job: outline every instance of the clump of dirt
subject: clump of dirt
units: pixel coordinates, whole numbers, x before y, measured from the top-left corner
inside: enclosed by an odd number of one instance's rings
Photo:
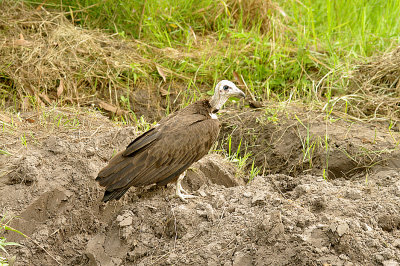
[[[186,203],[170,196],[174,191],[173,185],[163,189],[145,188],[133,188],[120,200],[105,204],[100,202],[103,192],[94,180],[98,172],[115,152],[123,148],[139,133],[136,128],[117,126],[95,112],[75,116],[80,122],[80,126],[74,127],[67,126],[52,127],[46,121],[53,121],[61,112],[52,110],[46,115],[47,120],[31,114],[30,119],[14,124],[5,124],[4,130],[0,133],[3,140],[0,149],[12,155],[1,155],[0,202],[1,213],[10,217],[17,216],[9,224],[29,236],[30,240],[12,232],[6,233],[7,240],[22,243],[24,247],[9,247],[9,253],[16,256],[16,265],[34,264],[39,265],[96,265],[164,265],[168,264],[269,265],[395,265],[400,259],[400,209],[400,179],[397,169],[383,168],[366,176],[348,179],[344,174],[341,178],[325,180],[320,176],[302,173],[294,176],[283,174],[266,174],[257,177],[247,185],[236,179],[234,167],[219,156],[211,155],[195,165],[189,172],[185,187],[198,196]],[[35,138],[27,138],[26,145],[20,139],[22,132],[28,132]],[[344,143],[358,142],[357,137],[348,135]],[[368,132],[371,127],[360,124],[357,131]],[[255,121],[252,128],[261,132],[260,123]],[[377,132],[376,140],[385,135]],[[272,150],[266,150],[264,155],[269,156]],[[63,115],[71,120],[71,114],[67,113]],[[275,148],[288,149],[277,144]],[[292,153],[298,151],[292,146]],[[259,134],[260,139],[267,136]],[[238,116],[244,121],[245,116]]]
[[[231,187],[245,184],[242,177],[240,175],[242,174],[231,164],[227,163],[225,158],[220,155],[216,154],[211,154],[205,156],[201,161],[201,163],[195,163],[188,169],[184,183],[192,190],[197,190],[206,185],[214,184],[221,185],[227,187]]]

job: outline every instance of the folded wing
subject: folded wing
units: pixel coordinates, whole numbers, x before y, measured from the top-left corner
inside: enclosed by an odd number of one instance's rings
[[[123,151],[117,154],[109,163],[105,168],[101,170],[96,179],[100,185],[106,187],[106,191],[103,200],[119,199],[131,186],[144,186],[155,183],[159,185],[163,185],[175,180],[192,164],[207,154],[218,135],[219,131],[219,121],[202,115],[184,116],[185,120],[176,116],[171,120],[161,125],[146,132],[137,138]]]

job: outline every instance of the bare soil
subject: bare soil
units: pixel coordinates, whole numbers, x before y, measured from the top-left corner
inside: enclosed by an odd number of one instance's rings
[[[4,234],[8,241],[17,241],[25,246],[9,248],[10,257],[15,256],[15,265],[262,265],[398,265],[400,260],[400,178],[395,141],[399,136],[396,132],[388,133],[385,127],[343,120],[327,123],[317,112],[296,112],[298,119],[293,119],[297,107],[274,116],[265,111],[226,112],[222,117],[224,128],[219,140],[223,144],[227,134],[232,133],[233,143],[242,137],[255,156],[258,167],[264,166],[264,173],[247,183],[238,177],[236,166],[217,154],[211,154],[193,166],[189,172],[184,186],[198,197],[186,203],[170,196],[175,192],[173,183],[166,188],[133,188],[119,201],[105,204],[100,202],[103,192],[94,180],[98,172],[115,152],[123,148],[139,133],[137,128],[114,124],[96,112],[49,109],[45,112],[24,114],[19,117],[4,112],[0,117],[6,123],[1,134],[0,149],[8,151],[11,155],[0,155],[0,209],[2,214],[13,218],[10,225],[27,235],[29,239],[12,232]],[[312,132],[313,140],[329,132],[329,162],[331,174],[324,180],[321,169],[326,168],[326,159],[319,146],[314,149],[312,165],[303,159],[304,132]],[[352,170],[369,161],[369,167]],[[62,115],[64,122],[56,126],[55,122]],[[373,157],[378,151],[384,151],[378,157]],[[299,119],[308,129],[298,124]],[[360,150],[369,151],[361,155]],[[21,139],[26,139],[26,147]]]

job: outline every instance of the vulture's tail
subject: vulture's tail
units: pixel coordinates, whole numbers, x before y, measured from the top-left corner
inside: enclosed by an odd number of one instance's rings
[[[109,201],[110,200],[114,200],[112,199],[118,200],[126,193],[129,188],[130,187],[123,187],[125,188],[121,188],[110,191],[106,190],[103,197],[102,201],[105,202]]]

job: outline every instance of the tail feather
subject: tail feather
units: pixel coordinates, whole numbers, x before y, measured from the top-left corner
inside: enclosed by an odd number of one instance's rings
[[[112,200],[118,200],[126,193],[129,188],[123,187],[125,188],[122,188],[110,191],[106,190],[103,197],[102,201],[105,202]]]

